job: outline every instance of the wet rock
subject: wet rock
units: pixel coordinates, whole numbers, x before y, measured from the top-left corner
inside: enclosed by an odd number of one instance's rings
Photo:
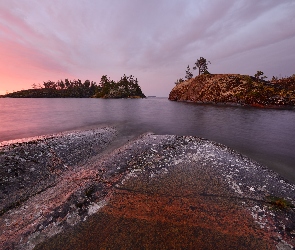
[[[113,128],[103,128],[101,129],[82,131],[76,131],[46,136],[35,137],[17,141],[9,141],[0,143],[0,195],[1,199],[0,208],[0,215],[13,208],[18,206],[31,197],[43,191],[49,187],[56,184],[57,179],[63,172],[73,168],[75,166],[84,162],[92,156],[96,155],[110,143],[116,135],[116,130]]]
[[[295,224],[294,207],[295,186],[289,183],[273,172],[242,155],[222,145],[198,137],[146,134],[136,140],[105,154],[90,159],[79,167],[71,168],[61,174],[53,186],[30,198],[17,207],[3,214],[0,218],[0,242],[4,249],[62,249],[112,249],[116,248],[127,249],[182,249],[204,248],[209,249],[269,249],[293,247],[295,243],[293,233]],[[268,197],[278,197],[288,202],[286,207],[276,206]]]

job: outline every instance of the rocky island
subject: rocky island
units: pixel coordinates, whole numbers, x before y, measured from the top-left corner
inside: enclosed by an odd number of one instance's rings
[[[277,79],[275,78],[270,81],[266,81],[257,77],[253,77],[248,75],[230,74],[202,74],[194,78],[184,81],[179,82],[172,90],[169,95],[169,100],[176,101],[187,101],[199,103],[228,104],[234,104],[245,105],[268,108],[293,108],[295,104],[295,75],[287,78]]]

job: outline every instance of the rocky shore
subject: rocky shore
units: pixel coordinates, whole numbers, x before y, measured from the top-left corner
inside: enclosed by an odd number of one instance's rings
[[[289,183],[278,175],[248,158],[225,146],[198,137],[145,134],[117,148],[115,146],[118,133],[115,128],[105,128],[71,132],[29,139],[21,142],[5,142],[0,144],[1,183],[0,249],[7,249],[205,249],[295,249],[295,185]]]
[[[96,155],[110,143],[116,137],[116,130],[113,128],[104,128],[102,129],[83,131],[74,131],[67,133],[63,133],[47,136],[43,136],[22,140],[18,140],[0,143],[1,186],[0,193],[1,204],[0,205],[0,215],[3,215],[6,211],[19,205],[30,197],[42,192],[51,186],[55,186],[59,176],[66,172],[71,170],[77,165],[87,161],[91,157]]]
[[[180,83],[175,86],[171,91],[169,95],[169,100],[174,101],[186,101],[199,103],[212,104],[242,105],[263,108],[282,108],[293,109],[295,105],[295,76],[290,77],[277,80],[267,81],[255,78],[248,75],[230,74],[204,74]]]

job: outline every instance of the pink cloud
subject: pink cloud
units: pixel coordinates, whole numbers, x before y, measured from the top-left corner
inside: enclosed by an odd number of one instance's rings
[[[7,88],[7,82],[14,89],[30,86],[34,83],[49,79],[54,80],[69,77],[99,81],[101,75],[106,74],[115,79],[124,74],[132,74],[141,79],[142,90],[150,91],[151,95],[157,93],[167,96],[173,84],[172,79],[182,77],[187,64],[193,64],[198,57],[204,56],[211,60],[213,71],[218,64],[218,72],[232,71],[229,65],[235,65],[235,73],[242,73],[250,59],[246,54],[251,54],[254,58],[258,51],[265,51],[266,46],[272,48],[268,56],[268,61],[277,56],[272,50],[278,50],[283,43],[287,44],[294,39],[294,16],[295,4],[293,0],[280,1],[272,0],[266,1],[232,0],[224,2],[216,1],[181,1],[156,0],[140,2],[135,0],[117,1],[65,1],[50,0],[38,1],[28,0],[20,1],[12,0],[5,3],[0,1],[0,51],[1,55],[0,70],[0,92]],[[282,51],[280,55],[283,62],[295,60],[294,50],[288,52]],[[288,65],[284,68],[283,74],[292,74],[291,69]],[[264,70],[274,70],[266,62]],[[240,56],[239,65],[236,61],[236,56]],[[157,84],[155,79],[160,79]]]

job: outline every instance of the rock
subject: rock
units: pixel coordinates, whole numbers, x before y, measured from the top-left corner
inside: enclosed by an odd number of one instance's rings
[[[9,141],[0,143],[0,169],[1,173],[0,196],[2,198],[0,206],[0,216],[9,210],[20,205],[30,197],[45,190],[49,187],[55,184],[58,178],[62,173],[71,169],[76,165],[99,153],[116,137],[116,130],[113,128],[100,128],[91,130],[66,132],[54,135],[43,136],[19,140]]]
[[[246,157],[223,145],[196,137],[146,134],[112,151],[90,159],[82,165],[62,172],[55,184],[25,201],[18,207],[13,208],[0,217],[0,246],[4,249],[115,249],[197,249],[291,249],[295,244],[293,233],[295,226],[295,185],[289,183],[273,172]],[[286,204],[279,207],[275,204]]]
[[[169,100],[176,101],[188,101],[200,103],[214,103],[249,105],[256,107],[267,107],[271,108],[280,107],[291,107],[295,105],[295,77],[286,78],[275,82],[268,82],[261,80],[258,81],[253,77],[247,75],[231,74],[207,74],[198,76],[187,81],[182,82],[176,85],[169,94]]]

